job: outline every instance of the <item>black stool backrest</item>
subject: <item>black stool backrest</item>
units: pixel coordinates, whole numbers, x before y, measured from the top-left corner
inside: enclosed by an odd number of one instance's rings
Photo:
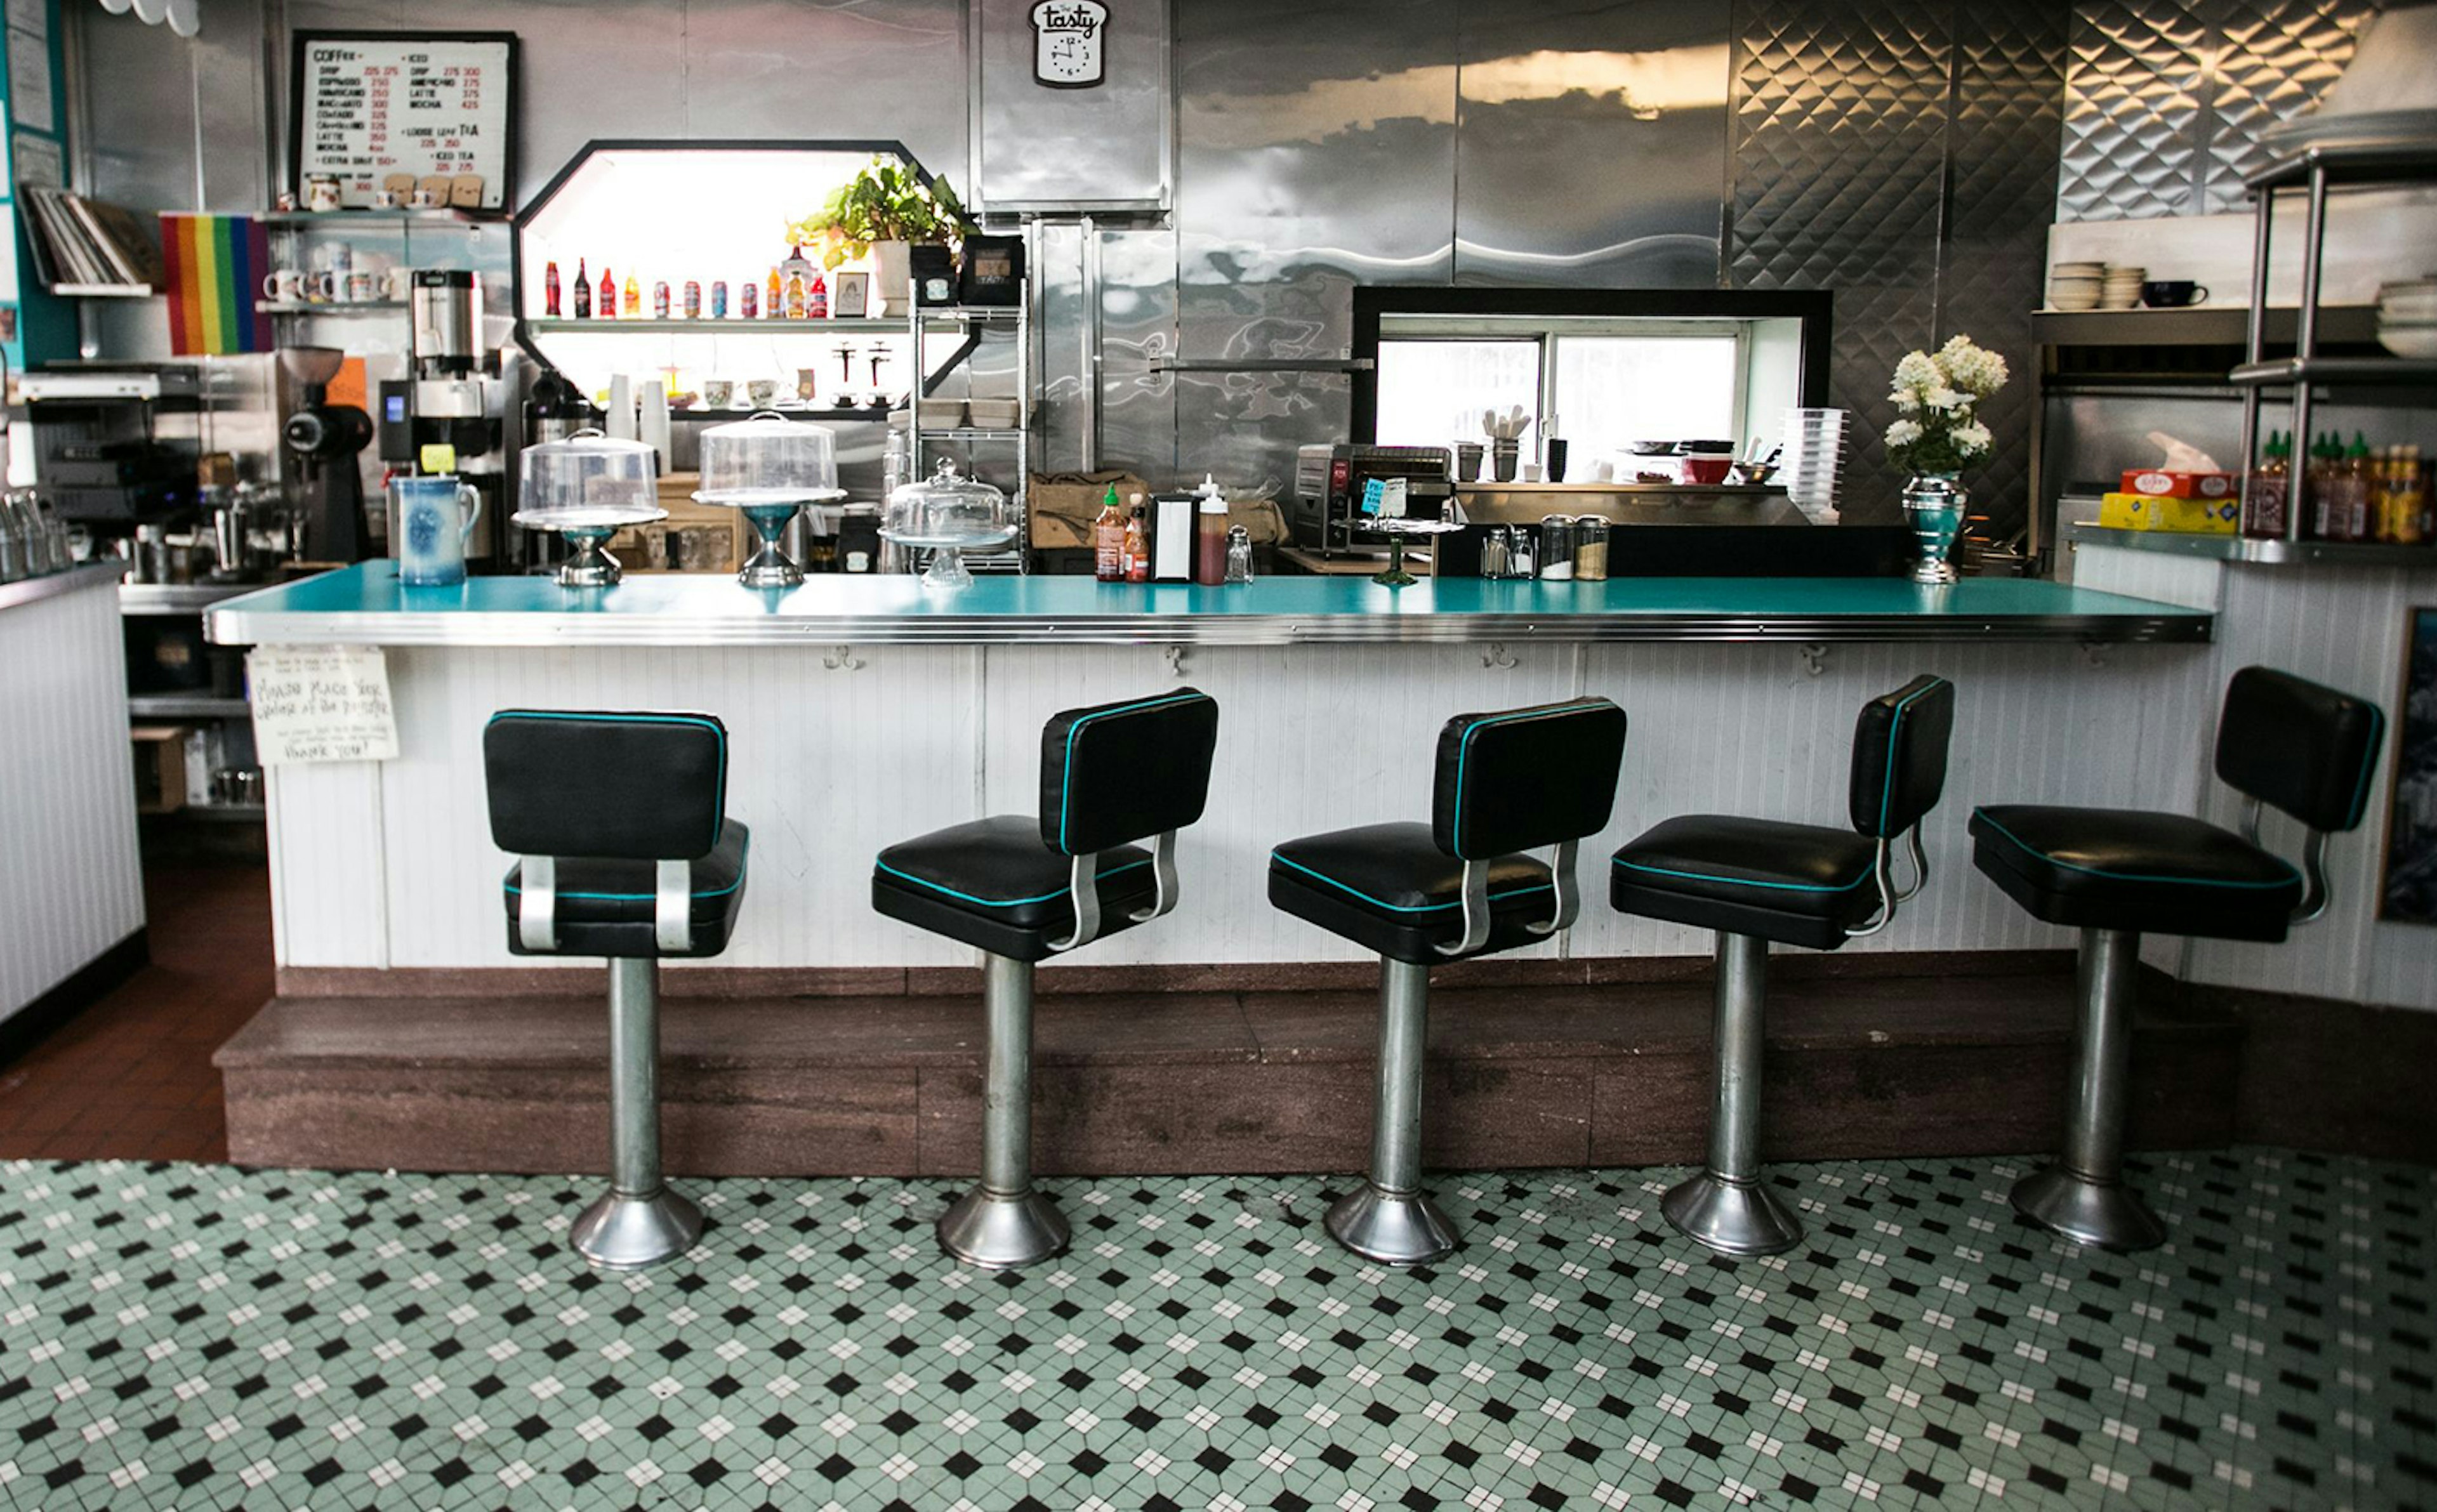
[[[1939,802],[1946,775],[1954,710],[1954,686],[1943,678],[1925,674],[1865,704],[1856,724],[1850,777],[1850,807],[1852,825],[1859,833],[1880,841],[1896,838],[1911,828]]]
[[[2224,701],[2215,756],[2215,770],[2221,779],[2246,794],[2278,808],[2312,829],[2336,834],[2355,829],[2364,817],[2376,764],[2383,742],[2384,716],[2377,704],[2264,666],[2240,669],[2230,681]]]
[[[706,855],[717,844],[724,820],[728,735],[720,720],[706,714],[681,713],[506,710],[494,715],[484,730],[483,752],[493,841],[512,855],[687,861]]]
[[[1433,840],[1440,849],[1459,859],[1477,860],[1579,840],[1604,829],[1612,810],[1627,730],[1627,714],[1609,699],[1594,697],[1500,712],[1459,715],[1444,725],[1437,749],[1432,814]]]
[[[1042,747],[1040,820],[1043,843],[1066,856],[1093,854],[1197,823],[1204,810],[1219,715],[1215,699],[1189,686],[1171,694],[1061,712],[1046,722]]]

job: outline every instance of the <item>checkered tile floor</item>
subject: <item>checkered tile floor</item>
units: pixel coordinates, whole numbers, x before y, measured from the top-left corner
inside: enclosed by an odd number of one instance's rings
[[[1016,1277],[963,1271],[938,1255],[927,1227],[950,1191],[886,1180],[692,1183],[713,1225],[695,1257],[638,1277],[592,1276],[563,1249],[567,1220],[592,1185],[553,1178],[381,1177],[167,1164],[0,1162],[0,1502],[18,1507],[539,1508],[1595,1508],[1711,1505],[2437,1506],[2436,1172],[2250,1149],[2148,1161],[2141,1180],[2176,1229],[2170,1248],[2127,1259],[2056,1245],[2015,1221],[2003,1197],[2020,1161],[1846,1162],[1779,1169],[1812,1228],[1806,1247],[1769,1261],[1718,1261],[1666,1229],[1656,1200],[1673,1172],[1536,1172],[1448,1177],[1437,1189],[1469,1241],[1450,1264],[1400,1275],[1343,1256],[1318,1227],[1326,1183],[1295,1178],[1055,1181],[1078,1237],[1069,1257]]]

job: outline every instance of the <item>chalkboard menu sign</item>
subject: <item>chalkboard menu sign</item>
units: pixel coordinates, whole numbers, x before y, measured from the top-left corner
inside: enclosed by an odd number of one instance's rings
[[[335,178],[342,208],[371,208],[392,182],[481,179],[479,197],[459,207],[502,211],[512,204],[517,37],[507,32],[407,33],[335,31],[295,33],[291,70],[290,160],[300,203],[313,179]]]

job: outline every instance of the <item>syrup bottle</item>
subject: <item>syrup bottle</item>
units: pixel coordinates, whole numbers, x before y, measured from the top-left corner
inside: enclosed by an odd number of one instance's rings
[[[1150,565],[1148,546],[1145,512],[1142,506],[1135,506],[1125,526],[1124,549],[1125,580],[1130,582],[1148,582]]]

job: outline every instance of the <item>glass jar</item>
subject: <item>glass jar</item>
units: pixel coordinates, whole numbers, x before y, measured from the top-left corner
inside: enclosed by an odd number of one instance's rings
[[[1610,526],[1606,519],[1599,515],[1585,514],[1575,519],[1574,575],[1578,581],[1604,581],[1608,578]]]
[[[1254,578],[1253,548],[1248,527],[1232,526],[1227,535],[1225,576],[1224,581],[1227,585],[1249,584]]]
[[[1543,517],[1538,526],[1538,576],[1543,581],[1572,581],[1575,569],[1574,557],[1575,523],[1571,517],[1559,514],[1551,514]]]

